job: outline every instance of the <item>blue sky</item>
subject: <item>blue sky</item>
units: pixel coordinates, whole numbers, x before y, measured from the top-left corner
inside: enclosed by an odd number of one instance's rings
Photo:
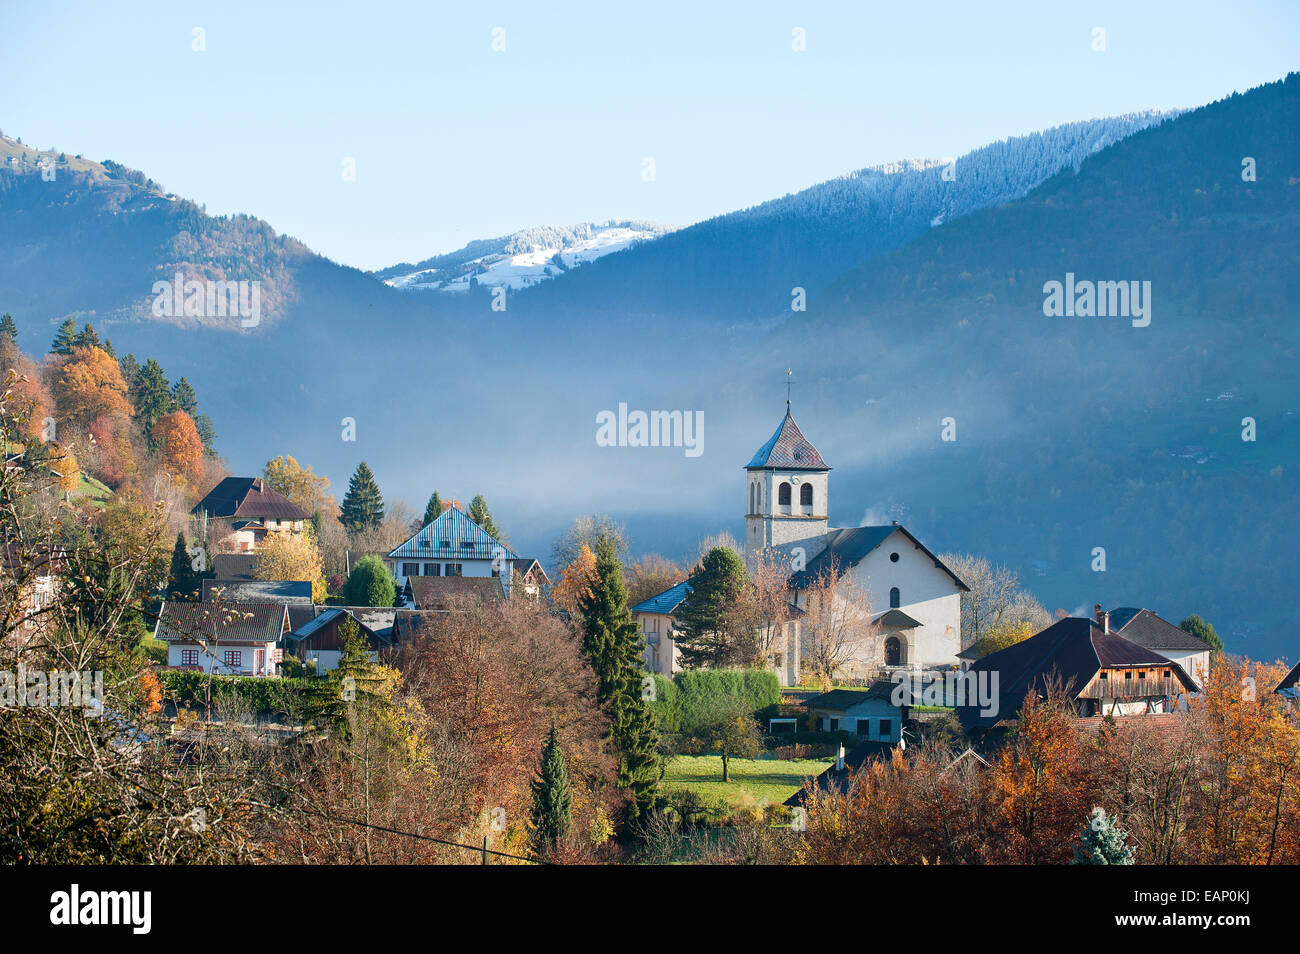
[[[127,163],[216,213],[251,212],[338,261],[368,268],[417,259],[530,225],[632,217],[685,224],[777,196],[869,164],[913,156],[953,156],[993,140],[1073,120],[1143,109],[1198,105],[1300,69],[1300,3],[1281,2],[1031,3],[552,3],[311,3],[289,11],[269,3],[5,3],[0,16],[0,129],[31,144]],[[793,28],[806,30],[806,52],[792,51]],[[1106,51],[1092,51],[1093,28],[1105,29]],[[491,50],[495,27],[505,28],[505,52]],[[194,28],[205,30],[206,51],[191,50]],[[356,182],[343,182],[342,163],[356,161]],[[642,181],[644,158],[655,159],[655,181]]]

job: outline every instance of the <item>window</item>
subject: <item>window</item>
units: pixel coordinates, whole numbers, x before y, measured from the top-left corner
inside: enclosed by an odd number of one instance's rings
[[[896,563],[900,560],[900,556],[898,552],[892,552],[889,558],[891,562]]]
[[[450,540],[442,540],[439,545],[443,548],[450,548],[451,544]]]
[[[870,719],[857,719],[857,725],[856,734],[862,737],[866,737],[870,735]]]
[[[402,563],[402,575],[408,577],[419,576],[419,563]]]
[[[441,575],[441,565],[437,563],[425,563],[423,569],[424,571],[423,576],[432,576],[436,577]]]
[[[447,563],[445,566],[445,576],[456,576],[458,577],[463,575],[462,570],[463,565],[460,563]]]
[[[813,506],[813,488],[811,483],[804,482],[800,489],[800,493],[801,505],[806,506]]]
[[[223,654],[223,661],[226,666],[230,668],[240,668],[242,665],[242,651],[238,650],[226,650]]]
[[[462,550],[472,549],[474,544],[469,541],[462,541],[460,545]]]
[[[265,667],[265,649],[255,649],[254,671],[260,673],[264,671]]]
[[[838,718],[829,718],[829,731],[838,731],[839,727],[839,722]]]
[[[889,604],[891,608],[899,608],[901,605],[901,593],[899,587],[894,587],[890,589],[889,600]]]
[[[881,738],[886,739],[892,738],[892,719],[881,719],[879,725],[879,734]]]
[[[181,661],[182,665],[198,665],[199,659],[199,654],[198,650],[187,649],[181,651]]]
[[[791,485],[787,482],[782,482],[778,491],[778,499],[779,505],[789,506],[791,503]]]

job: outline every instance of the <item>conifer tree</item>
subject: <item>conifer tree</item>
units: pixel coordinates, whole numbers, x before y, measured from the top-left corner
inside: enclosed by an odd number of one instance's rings
[[[215,441],[217,436],[209,416],[205,414],[197,414],[193,420],[197,433],[203,445],[205,453],[209,455],[215,455]]]
[[[131,389],[131,402],[135,410],[136,419],[143,422],[146,429],[151,429],[158,420],[172,409],[171,390],[162,367],[155,359],[149,358],[136,376],[135,386]]]
[[[178,533],[173,551],[169,573],[170,583],[168,590],[171,598],[183,601],[195,601],[201,586],[202,574],[195,568],[193,560],[188,551],[183,533]]]
[[[7,338],[12,344],[17,344],[18,330],[15,322],[11,314],[6,312],[0,320],[0,337]]]
[[[643,695],[644,673],[641,666],[644,640],[628,608],[627,592],[613,539],[602,534],[596,545],[596,574],[578,602],[583,629],[583,650],[597,676],[599,701],[606,707],[611,721],[610,736],[619,756],[617,784],[632,795],[630,813],[634,819],[651,807],[658,778],[657,733],[652,712]]]
[[[134,396],[140,370],[140,366],[133,354],[129,353],[119,360],[119,365],[123,380],[128,389],[128,393]]]
[[[97,333],[91,324],[87,322],[83,327],[82,331],[76,335],[73,343],[74,347],[90,348],[93,347],[101,347],[101,343]]]
[[[478,493],[471,501],[467,514],[471,520],[495,538],[499,538],[500,533],[493,521],[484,497]]]
[[[559,742],[556,728],[553,723],[544,746],[537,775],[531,782],[533,799],[530,820],[531,833],[530,842],[534,851],[543,858],[550,856],[571,831],[571,810],[572,798],[565,759]]]
[[[358,466],[351,479],[341,507],[340,521],[350,530],[357,531],[378,526],[384,516],[384,505],[381,493],[373,474],[364,460]]]
[[[743,601],[744,591],[749,582],[748,573],[741,558],[731,548],[723,546],[711,549],[693,572],[688,594],[674,613],[674,624],[682,631],[677,643],[684,666],[728,665],[736,654],[737,646],[745,634],[733,631],[744,622],[737,618],[735,610]]]
[[[197,397],[193,388],[183,375],[173,386],[171,391],[172,403],[174,407],[183,411],[193,419],[197,416]]]
[[[1134,851],[1127,843],[1128,833],[1119,826],[1099,807],[1094,809],[1089,823],[1084,826],[1080,845],[1075,846],[1072,864],[1081,865],[1134,865]]]
[[[351,738],[352,714],[353,707],[363,707],[372,711],[387,705],[387,700],[383,694],[384,679],[378,674],[356,620],[349,615],[339,624],[342,643],[338,666],[324,679],[312,686],[307,696],[307,714],[314,720],[332,725],[344,738]]]
[[[426,526],[441,515],[443,511],[443,503],[436,489],[429,498],[423,518],[422,526]]]
[[[61,355],[70,355],[78,333],[77,323],[69,317],[61,325],[55,337],[50,350],[52,354]]]

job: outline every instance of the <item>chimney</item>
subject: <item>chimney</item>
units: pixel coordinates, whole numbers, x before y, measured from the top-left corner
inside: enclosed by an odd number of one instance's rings
[[[836,770],[842,772],[845,766],[844,759],[845,761],[845,750],[843,744],[841,744],[838,749],[836,764]]]
[[[1109,612],[1104,611],[1100,613],[1099,623],[1103,633],[1109,634],[1110,630],[1109,625]]]
[[[1096,603],[1094,606],[1094,619],[1100,624],[1102,617],[1102,612],[1103,608],[1101,603]]]

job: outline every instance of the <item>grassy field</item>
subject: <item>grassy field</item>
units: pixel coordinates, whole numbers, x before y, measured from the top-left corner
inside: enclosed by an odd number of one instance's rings
[[[665,774],[663,785],[687,787],[710,799],[725,795],[733,804],[747,801],[746,794],[759,805],[782,802],[801,787],[805,779],[820,774],[834,759],[781,760],[773,759],[744,760],[730,759],[730,783],[723,783],[721,758],[717,756],[678,756],[671,761]]]

